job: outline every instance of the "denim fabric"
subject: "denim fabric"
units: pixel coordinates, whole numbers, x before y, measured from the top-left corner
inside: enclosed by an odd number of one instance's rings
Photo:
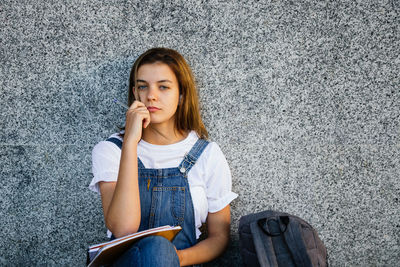
[[[174,267],[179,266],[179,259],[171,242],[163,237],[157,236],[151,236],[140,240],[131,247],[115,262],[114,261],[113,267],[118,267],[122,266],[131,267],[162,267]]]
[[[196,236],[194,210],[187,177],[188,173],[208,144],[207,140],[199,139],[192,148],[185,156],[183,160],[178,167],[161,169],[146,169],[138,157],[138,178],[141,206],[141,223],[139,229],[141,231],[156,227],[167,225],[175,226],[179,225],[183,228],[174,239],[172,243],[178,250],[184,249],[195,245],[197,241]],[[126,257],[136,258],[138,254],[134,245]],[[114,138],[107,139],[122,148],[121,140]],[[165,258],[164,253],[155,253],[151,258],[160,258],[161,260]],[[176,255],[174,250],[171,258]],[[158,240],[154,246],[158,247]],[[152,265],[155,266],[165,266],[163,265]],[[168,248],[167,251],[173,251]]]

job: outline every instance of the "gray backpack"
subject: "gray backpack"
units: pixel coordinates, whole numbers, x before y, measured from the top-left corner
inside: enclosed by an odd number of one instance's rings
[[[273,266],[298,267],[307,267],[318,266],[323,267],[327,266],[327,251],[314,228],[309,224],[300,218],[286,213],[278,212],[269,210],[258,213],[251,214],[241,217],[239,224],[240,250],[244,265],[254,267],[258,266],[265,267]]]

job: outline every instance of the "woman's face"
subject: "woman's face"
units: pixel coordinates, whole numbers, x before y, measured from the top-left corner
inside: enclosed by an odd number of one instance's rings
[[[170,123],[174,126],[175,115],[179,101],[179,83],[173,71],[167,64],[159,62],[149,64],[145,64],[139,67],[137,75],[137,92],[136,96],[138,96],[140,101],[145,104],[150,113],[151,124]]]

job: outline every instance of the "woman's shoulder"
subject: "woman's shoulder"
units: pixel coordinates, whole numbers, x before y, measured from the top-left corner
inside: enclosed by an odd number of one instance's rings
[[[217,157],[223,156],[223,153],[219,145],[214,141],[203,139],[206,141],[204,150],[203,151],[202,156],[204,153],[205,157],[202,158]],[[188,136],[187,138],[188,140],[187,145],[193,146],[197,141],[201,139],[197,134],[195,131],[191,131]]]
[[[123,141],[123,137],[124,131],[119,131],[121,132],[114,133],[107,138],[106,140],[111,138],[115,138],[121,141]]]
[[[114,133],[104,140],[98,142],[93,148],[92,153],[95,154],[100,154],[114,151],[115,152],[121,149],[114,143],[109,141],[106,141],[111,138],[114,138],[122,142],[123,142],[123,137],[119,134],[121,133]]]
[[[223,151],[222,151],[220,146],[214,141],[207,140],[208,143],[201,156],[200,159],[202,161],[208,165],[214,165],[214,166],[226,161]]]

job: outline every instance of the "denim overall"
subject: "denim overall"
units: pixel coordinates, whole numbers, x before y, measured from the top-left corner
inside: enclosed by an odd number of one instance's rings
[[[184,249],[195,245],[197,241],[196,236],[194,210],[188,182],[187,175],[208,144],[209,142],[203,139],[199,139],[188,153],[184,156],[183,160],[178,167],[161,169],[150,169],[146,168],[138,157],[138,179],[140,196],[141,212],[141,223],[138,231],[142,231],[148,229],[165,225],[175,226],[179,225],[183,228],[177,235],[172,242],[178,250]],[[106,139],[122,149],[122,141],[116,138]]]

